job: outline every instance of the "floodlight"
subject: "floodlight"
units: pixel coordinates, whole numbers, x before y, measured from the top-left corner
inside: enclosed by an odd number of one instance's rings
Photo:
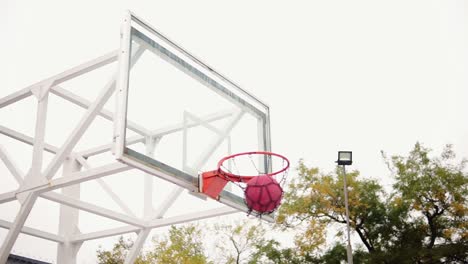
[[[350,151],[339,151],[338,154],[338,159],[337,161],[338,165],[351,165],[352,163],[352,152]]]

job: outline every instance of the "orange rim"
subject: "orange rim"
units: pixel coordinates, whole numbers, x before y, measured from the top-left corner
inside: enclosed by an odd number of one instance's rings
[[[223,170],[223,163],[230,159],[232,159],[239,156],[250,155],[258,155],[273,156],[277,157],[281,159],[285,162],[285,166],[280,170],[273,172],[265,174],[260,174],[263,175],[269,176],[271,177],[286,171],[289,167],[290,163],[288,159],[282,155],[276,153],[264,151],[255,151],[251,152],[247,152],[239,153],[228,156],[225,157],[218,162],[218,170],[221,175],[223,175],[228,178],[244,178],[249,179],[260,175],[242,175],[234,174],[230,172]]]

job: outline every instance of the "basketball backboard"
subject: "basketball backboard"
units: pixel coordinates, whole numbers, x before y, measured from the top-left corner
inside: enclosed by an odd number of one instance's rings
[[[196,194],[199,190],[198,173],[216,168],[217,161],[231,153],[250,151],[271,151],[269,109],[267,105],[160,33],[156,29],[129,12],[124,20],[121,32],[121,47],[119,55],[119,71],[117,81],[117,104],[114,137],[114,152],[118,160],[187,189]],[[220,195],[220,202],[243,211],[247,211],[242,192],[227,188]],[[265,161],[257,160],[257,167],[264,172],[271,170]]]

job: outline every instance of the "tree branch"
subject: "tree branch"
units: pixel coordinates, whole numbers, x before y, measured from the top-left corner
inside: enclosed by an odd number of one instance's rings
[[[231,241],[237,253],[236,259],[236,263],[239,264],[240,262],[240,255],[241,253],[235,241],[231,235],[229,238]]]
[[[364,244],[370,253],[374,251],[375,251],[374,247],[368,242],[366,237],[365,236],[361,231],[360,228],[355,228],[356,231],[361,239],[361,240]]]
[[[336,217],[326,213],[323,213],[323,215],[335,221],[335,222],[342,223],[346,223],[346,222],[345,220],[341,220]]]

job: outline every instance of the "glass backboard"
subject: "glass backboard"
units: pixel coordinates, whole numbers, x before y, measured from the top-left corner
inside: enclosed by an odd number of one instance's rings
[[[269,107],[261,101],[160,33],[155,28],[130,13],[126,16],[121,33],[121,47],[119,61],[119,71],[116,85],[117,93],[117,103],[114,139],[114,152],[118,160],[183,187],[193,192],[198,192],[198,174],[203,171],[214,170],[219,159],[233,153],[251,151],[271,151],[269,113]],[[219,201],[241,210],[246,210],[242,192],[228,186],[221,194]],[[256,160],[256,166],[266,173],[270,170],[265,161]]]

